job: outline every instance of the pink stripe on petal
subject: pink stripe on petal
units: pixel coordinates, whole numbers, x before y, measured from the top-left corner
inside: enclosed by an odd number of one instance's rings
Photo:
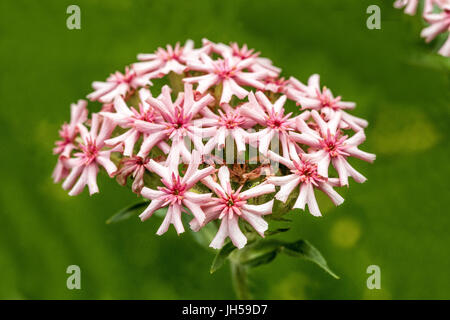
[[[337,206],[343,203],[344,202],[344,198],[338,193],[334,190],[330,184],[326,182],[319,182],[319,188],[331,199],[333,203]]]
[[[346,152],[352,156],[359,159],[372,163],[376,158],[376,155],[371,153],[368,153],[359,149],[355,147],[352,147],[347,149],[346,148]]]
[[[139,215],[139,219],[140,217],[141,221],[144,221],[151,217],[153,213],[157,210],[161,208],[161,206],[164,202],[164,200],[158,199],[154,199],[156,200],[152,200],[148,207]]]
[[[297,208],[304,210],[305,208],[306,203],[307,199],[307,184],[303,183],[302,185],[301,183],[299,195],[293,207],[294,209]]]
[[[366,137],[363,131],[359,131],[351,137],[347,139],[346,139],[345,143],[348,145],[357,146],[364,142],[366,138]]]
[[[88,178],[86,168],[84,168],[83,171],[78,180],[72,188],[68,194],[71,196],[74,196],[79,194],[82,192],[88,181],[87,180]]]
[[[96,158],[96,160],[100,165],[104,167],[110,177],[113,177],[115,172],[117,171],[117,167],[116,166],[109,158],[109,157],[104,156],[100,155]]]
[[[178,205],[177,205],[170,206],[174,209],[173,210],[171,218],[172,220],[171,222],[174,226],[178,235],[184,232],[184,227],[181,220],[181,207]]]
[[[90,195],[94,194],[99,192],[97,181],[98,168],[96,164],[90,164],[87,168],[83,169],[86,170],[83,172],[87,172],[87,182],[89,190]]]
[[[323,135],[327,135],[327,133],[328,127],[326,123],[315,109],[311,113],[312,118],[314,119],[316,123],[319,127],[322,134]],[[335,132],[331,132],[332,134]]]
[[[307,198],[308,208],[311,214],[315,216],[321,216],[321,213],[318,206],[314,193],[314,189],[312,185],[313,184],[307,184]]]
[[[166,133],[164,131],[160,131],[149,135],[145,138],[137,155],[138,156],[142,158],[145,158],[154,146],[162,141],[163,141],[163,139],[167,137]]]
[[[239,249],[243,248],[247,242],[246,238],[240,229],[238,223],[238,219],[235,215],[232,219],[228,219],[228,230],[229,236],[233,244]]]
[[[148,164],[147,163],[147,168],[151,171],[155,173],[168,182],[169,181],[171,181],[171,174],[170,169],[158,163],[152,159],[151,158]]]
[[[68,176],[62,185],[62,188],[65,190],[72,188],[75,183],[77,179],[81,174],[83,170],[83,166],[75,166],[70,172]]]
[[[164,219],[162,223],[158,229],[156,233],[157,235],[161,235],[165,233],[168,229],[171,223],[172,223],[173,207],[174,206],[169,206],[166,214]],[[142,221],[142,218],[141,219]]]
[[[334,158],[333,157],[332,161],[334,168],[337,170],[342,187],[343,185],[348,186],[348,173],[346,168],[345,165],[346,160],[343,157],[339,156]]]
[[[260,216],[256,214],[243,210],[242,209],[243,216],[242,214],[242,218],[248,222],[255,230],[261,237],[264,237],[264,233],[268,228],[268,223]]]
[[[312,147],[316,148],[320,148],[320,142],[317,137],[314,136],[306,133],[299,134],[295,132],[290,132],[289,135],[292,140],[298,143],[305,144]]]
[[[154,200],[162,197],[164,194],[162,191],[151,189],[147,187],[143,187],[141,191],[141,195],[145,198],[152,200]]]
[[[183,202],[183,203],[192,213],[198,222],[199,224],[203,224],[206,218],[205,214],[201,208],[198,204],[185,199]]]
[[[228,230],[228,219],[224,218],[222,220],[218,231],[214,238],[210,244],[210,247],[217,249],[218,249],[222,248],[225,240],[228,236],[229,231]]]
[[[361,183],[365,182],[367,179],[367,178],[357,171],[346,161],[345,161],[344,165],[349,176],[350,175],[356,182]]]
[[[299,177],[295,175],[291,175],[295,177],[295,178],[285,184],[281,185],[280,189],[277,193],[275,197],[279,200],[285,203],[289,196],[297,185],[300,184],[300,177]]]
[[[275,186],[272,184],[261,184],[240,193],[240,195],[241,199],[245,199],[245,200],[256,197],[266,194],[275,192]]]
[[[272,200],[260,205],[255,205],[245,204],[243,205],[243,209],[254,214],[261,215],[267,215],[272,213],[273,206],[274,202],[274,200]]]
[[[211,176],[208,176],[201,180],[201,181],[205,186],[216,193],[218,192],[222,194],[222,195],[225,194],[225,189],[221,188],[223,187],[216,182],[215,182]]]
[[[114,100],[114,107],[117,113],[130,117],[133,116],[133,112],[129,109],[127,105],[121,96],[117,96]]]
[[[295,169],[295,167],[292,161],[275,153],[271,151],[268,151],[267,155],[269,159],[274,160],[272,161],[278,162],[284,165],[290,169]]]
[[[226,166],[222,166],[219,170],[218,173],[218,177],[222,188],[226,193],[228,190],[228,186],[230,183],[230,174],[228,169]]]

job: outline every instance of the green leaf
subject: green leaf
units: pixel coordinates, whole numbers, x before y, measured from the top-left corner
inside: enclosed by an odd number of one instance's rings
[[[233,244],[232,242],[229,242],[223,246],[216,255],[213,261],[210,270],[211,275],[213,273],[223,266],[223,265],[229,256],[236,248]]]
[[[320,252],[306,240],[299,240],[292,243],[284,243],[281,248],[281,252],[283,252],[288,255],[305,259],[312,262],[316,264],[336,279],[340,279],[328,266],[326,261]]]
[[[126,207],[122,209],[116,213],[106,221],[107,224],[116,223],[127,219],[134,215],[138,209],[140,209],[146,206],[148,206],[149,202],[148,201],[144,201]]]
[[[292,222],[292,220],[290,219],[279,216],[274,216],[269,218],[272,220],[282,222]]]
[[[267,240],[260,240],[248,245],[239,251],[239,262],[244,265],[250,267],[255,267],[261,265],[266,264],[272,261],[277,255],[280,249],[280,241],[273,239]]]
[[[269,263],[270,262],[275,259],[278,253],[282,252],[290,256],[301,258],[316,264],[336,279],[340,279],[328,266],[326,261],[320,252],[306,240],[300,240],[293,242],[289,242],[276,239],[263,239],[246,246],[237,253],[238,257],[237,258],[242,265],[250,267],[254,267]]]
[[[290,228],[286,227],[288,228],[278,228],[274,230],[269,230],[265,232],[265,235],[268,236],[274,235],[280,233],[286,232],[290,230]]]

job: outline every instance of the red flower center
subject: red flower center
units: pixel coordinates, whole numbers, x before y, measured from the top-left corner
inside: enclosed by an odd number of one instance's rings
[[[83,153],[82,157],[85,165],[88,165],[95,161],[98,155],[99,150],[96,144],[95,140],[88,138],[87,145],[81,144],[79,146]]]

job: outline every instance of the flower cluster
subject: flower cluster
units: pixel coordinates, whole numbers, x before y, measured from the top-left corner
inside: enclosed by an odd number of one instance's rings
[[[424,19],[429,25],[421,31],[421,35],[427,43],[430,42],[439,35],[450,31],[450,0],[425,0],[424,2],[422,15]],[[404,7],[404,12],[409,15],[415,15],[419,6],[419,0],[396,0],[393,6],[400,9]],[[440,49],[439,54],[446,57],[450,57],[450,34],[447,39]]]
[[[142,221],[148,219],[158,210],[166,215],[156,234],[164,234],[172,223],[178,234],[184,232],[183,218],[191,216],[189,226],[194,231],[200,230],[208,223],[217,224],[218,232],[209,246],[220,249],[228,237],[237,248],[244,247],[249,236],[264,235],[268,228],[267,216],[275,213],[282,214],[292,208],[307,209],[314,216],[322,215],[315,197],[316,188],[326,194],[336,206],[345,201],[334,188],[349,185],[349,177],[360,183],[367,179],[347,161],[354,157],[371,163],[376,157],[357,148],[365,139],[366,121],[349,113],[356,105],[334,96],[329,88],[320,86],[319,75],[312,75],[305,84],[292,77],[286,80],[279,75],[281,71],[268,59],[260,57],[260,53],[234,43],[229,45],[203,40],[202,48],[194,48],[192,41],[158,49],[155,53],[138,55],[139,61],[125,68],[125,73],[115,72],[104,82],[93,82],[94,91],[87,96],[93,102],[102,106],[88,118],[87,101],[81,100],[71,106],[71,121],[63,126],[54,152],[59,157],[53,176],[55,182],[63,181],[62,185],[72,196],[81,193],[87,184],[90,194],[98,193],[97,176],[101,167],[122,185],[130,181],[132,191],[150,201],[148,207],[139,215]]]

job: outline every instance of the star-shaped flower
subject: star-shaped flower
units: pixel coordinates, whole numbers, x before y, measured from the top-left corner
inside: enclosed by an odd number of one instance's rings
[[[320,111],[325,116],[326,120],[333,118],[336,112],[340,112],[342,122],[341,127],[346,128],[350,128],[356,131],[362,130],[363,128],[367,127],[368,123],[366,120],[353,116],[345,111],[354,109],[356,105],[354,102],[348,102],[342,101],[340,96],[334,97],[330,89],[326,88],[327,87],[320,88],[320,76],[317,74],[313,74],[308,80],[308,85],[305,85],[298,80],[292,77],[290,79],[291,86],[287,88],[287,96],[295,101],[304,109],[312,109]]]
[[[92,101],[98,101],[102,103],[112,103],[117,96],[125,97],[130,94],[139,87],[141,87],[151,83],[148,76],[141,76],[137,75],[135,71],[128,68],[127,66],[125,69],[125,73],[123,74],[118,71],[112,74],[107,78],[106,82],[102,82],[98,81],[93,82],[92,87],[96,90],[86,97]]]
[[[110,159],[110,154],[115,151],[119,151],[119,148],[104,150],[105,145],[105,141],[110,135],[114,128],[114,125],[111,120],[104,118],[102,122],[100,114],[92,114],[92,121],[90,131],[82,124],[78,124],[78,128],[81,136],[82,142],[78,147],[80,151],[75,153],[73,158],[65,159],[64,163],[67,168],[71,169],[70,173],[67,177],[62,186],[66,190],[70,189],[69,195],[73,196],[81,193],[87,184],[91,195],[99,191],[96,180],[99,168],[99,165],[103,167],[112,178],[117,169],[115,165]]]
[[[159,143],[170,139],[172,141],[170,153],[175,149],[180,153],[185,161],[189,161],[190,153],[185,144],[184,139],[186,136],[200,151],[203,146],[201,143],[201,129],[197,125],[194,118],[201,110],[215,100],[209,93],[198,100],[195,100],[191,84],[185,84],[183,92],[179,94],[175,102],[173,102],[170,94],[172,90],[167,86],[163,86],[161,96],[157,98],[148,97],[146,101],[149,105],[156,109],[163,119],[157,123],[153,123],[140,120],[136,121],[137,128],[142,132],[147,134],[141,146],[138,156],[145,158],[153,146]]]
[[[123,156],[132,156],[134,147],[141,136],[147,137],[145,133],[139,129],[142,125],[138,126],[136,121],[141,121],[151,123],[157,123],[162,121],[162,118],[146,101],[151,95],[148,89],[142,88],[139,92],[140,101],[139,106],[139,111],[132,107],[130,109],[121,96],[116,97],[114,103],[114,108],[116,112],[100,112],[101,115],[113,121],[115,125],[128,129],[125,133],[105,141],[107,145],[114,146],[118,144],[123,144],[124,147]],[[170,148],[165,141],[161,141],[156,144],[164,153],[168,153]]]
[[[367,179],[358,172],[348,163],[347,158],[352,157],[358,158],[365,161],[374,162],[376,155],[362,151],[358,147],[361,143],[365,141],[365,135],[363,131],[359,131],[349,138],[348,136],[342,135],[339,125],[341,118],[341,113],[336,113],[333,119],[328,122],[324,121],[317,111],[313,110],[311,114],[316,123],[319,127],[319,131],[312,130],[301,118],[297,118],[297,127],[301,134],[293,132],[290,133],[292,140],[312,147],[312,152],[304,155],[305,159],[311,160],[318,165],[318,173],[324,177],[328,177],[328,168],[331,161],[338,173],[341,185],[348,185],[348,176],[352,176],[355,181],[361,183]]]
[[[270,184],[261,184],[241,192],[242,186],[236,190],[232,190],[229,170],[226,166],[222,166],[219,170],[218,174],[220,185],[209,176],[201,181],[218,196],[215,198],[205,207],[206,218],[204,224],[216,219],[220,219],[221,223],[218,232],[209,246],[218,249],[222,247],[226,238],[229,237],[234,245],[239,249],[245,246],[247,239],[239,227],[239,219],[241,218],[250,224],[261,237],[264,237],[264,233],[268,228],[268,224],[261,216],[271,214],[274,200],[272,200],[260,205],[253,205],[246,202],[250,199],[276,191],[274,185]],[[195,232],[203,225],[197,221],[191,221],[191,227]]]
[[[179,154],[176,152],[171,153],[168,158],[166,164],[162,164],[157,162],[152,159],[147,163],[147,168],[161,177],[161,181],[163,185],[156,190],[145,187],[141,190],[142,196],[152,201],[145,211],[141,213],[139,217],[144,221],[152,216],[156,210],[167,206],[168,210],[162,224],[156,234],[161,235],[166,232],[172,223],[179,234],[185,231],[181,219],[181,213],[186,211],[186,207],[193,214],[196,221],[201,225],[205,220],[205,214],[201,206],[211,200],[211,193],[200,194],[189,190],[199,181],[214,172],[215,168],[210,166],[203,169],[198,169],[201,160],[201,156],[199,152],[194,150],[187,170],[184,176],[180,176],[178,168],[179,162]]]
[[[87,107],[87,102],[84,100],[80,100],[75,104],[71,104],[71,119],[69,123],[64,123],[59,133],[61,140],[55,142],[56,146],[53,150],[53,154],[58,155],[58,159],[57,164],[52,174],[53,179],[55,183],[59,182],[68,175],[68,171],[64,164],[63,159],[70,157],[72,151],[75,147],[75,139],[78,133],[78,124],[82,124],[86,121],[88,113]]]
[[[332,188],[340,185],[339,179],[333,178],[327,178],[319,174],[317,168],[317,164],[307,160],[302,160],[303,154],[298,154],[295,148],[291,147],[291,160],[280,156],[272,151],[268,151],[268,157],[272,160],[284,165],[291,171],[291,174],[280,176],[271,176],[267,178],[268,182],[281,187],[275,196],[275,198],[283,202],[287,201],[288,197],[297,186],[300,186],[299,195],[293,207],[304,210],[307,203],[311,214],[315,216],[322,216],[314,194],[314,189],[316,188],[324,192],[333,202],[336,206],[341,204],[345,200]]]
[[[254,62],[252,58],[243,60],[230,57],[226,57],[222,59],[212,60],[207,54],[200,54],[200,62],[192,62],[188,64],[191,70],[201,71],[207,74],[204,75],[185,78],[182,80],[186,83],[198,83],[196,90],[203,94],[212,86],[222,84],[222,91],[220,104],[229,103],[233,95],[241,99],[245,98],[249,92],[241,86],[250,86],[259,89],[264,89],[264,83],[260,81],[265,77],[265,72],[248,72],[244,71]]]

